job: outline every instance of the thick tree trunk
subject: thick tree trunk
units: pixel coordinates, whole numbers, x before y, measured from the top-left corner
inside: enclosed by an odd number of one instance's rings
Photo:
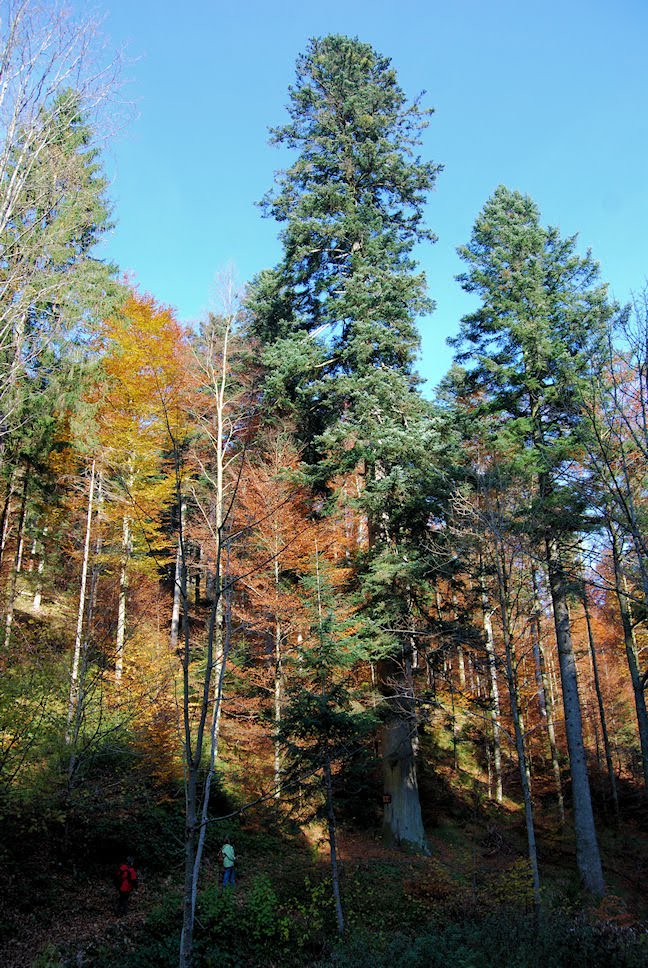
[[[418,742],[418,732],[410,657],[406,657],[402,648],[401,654],[385,665],[390,671],[391,680],[382,684],[391,697],[391,715],[383,727],[382,746],[384,803],[383,830],[386,841],[427,852],[427,845],[422,820],[416,766],[416,750]],[[380,543],[387,547],[392,546],[389,514],[384,510],[368,518],[369,547],[373,549]],[[366,479],[376,483],[385,477],[384,467],[378,462],[366,467]]]
[[[567,584],[562,565],[558,544],[555,538],[549,537],[546,542],[548,572],[553,608],[562,686],[566,736],[569,754],[578,869],[586,889],[595,895],[601,896],[606,892],[594,820],[583,735],[581,709],[578,688],[576,664],[571,634],[567,595]]]
[[[401,715],[391,719],[384,725],[382,750],[384,785],[384,814],[383,827],[386,841],[421,851],[427,851],[427,846],[421,812],[413,740],[415,727],[412,721]]]

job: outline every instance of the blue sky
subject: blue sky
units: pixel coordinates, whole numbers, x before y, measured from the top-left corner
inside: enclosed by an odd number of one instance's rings
[[[281,153],[267,144],[267,127],[282,123],[296,59],[311,37],[340,32],[359,37],[390,58],[408,97],[426,91],[425,103],[435,109],[421,154],[445,166],[428,206],[428,223],[440,240],[417,251],[438,309],[421,323],[423,347],[420,369],[430,392],[451,362],[445,339],[456,331],[458,319],[472,305],[453,278],[461,269],[455,247],[468,241],[475,217],[498,183],[529,193],[539,205],[545,222],[559,226],[564,235],[578,233],[580,248],[591,247],[616,298],[625,302],[648,278],[648,57],[648,2],[644,0],[444,0],[333,0],[327,3],[290,0],[229,2],[149,0],[103,0],[104,32],[110,44],[127,50],[125,96],[136,105],[132,117],[107,147],[103,161],[110,180],[116,227],[101,252],[131,274],[141,290],[174,307],[182,321],[196,320],[213,301],[215,276],[232,264],[240,284],[279,258],[276,223],[263,218],[255,204],[271,185],[274,171],[283,165]]]

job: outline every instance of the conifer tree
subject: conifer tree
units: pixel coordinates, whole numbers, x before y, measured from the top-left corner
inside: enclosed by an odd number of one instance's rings
[[[344,607],[335,588],[335,577],[319,546],[319,529],[316,534],[312,573],[303,579],[303,588],[311,620],[310,633],[297,653],[294,674],[279,734],[285,747],[289,763],[288,784],[291,780],[301,789],[316,786],[327,823],[334,902],[339,935],[345,933],[337,856],[336,817],[334,799],[334,772],[337,764],[362,755],[367,734],[373,725],[371,713],[363,709],[352,683],[354,665],[367,654],[354,631],[353,622],[340,614]]]
[[[382,652],[391,661],[390,677],[406,678],[402,641],[383,628],[406,628],[386,603],[405,600],[409,577],[397,549],[402,530],[411,531],[412,495],[426,493],[420,478],[428,464],[432,430],[428,411],[418,393],[414,364],[419,345],[416,316],[431,308],[424,279],[411,255],[415,243],[434,238],[423,222],[424,204],[439,167],[419,159],[417,150],[430,113],[417,99],[409,104],[389,60],[356,39],[335,35],[310,41],[306,53],[298,58],[296,82],[290,89],[289,122],[273,131],[273,141],[297,152],[295,163],[277,176],[275,189],[264,198],[264,210],[282,224],[283,258],[277,267],[258,276],[250,294],[251,328],[266,344],[267,392],[293,416],[312,484],[326,491],[334,478],[351,473],[361,478],[358,503],[368,521],[369,554],[363,563],[368,580],[363,588],[368,626],[379,627]],[[389,825],[394,838],[424,847],[412,742],[417,731],[411,685],[399,685],[392,730],[386,729],[385,784],[391,791],[396,782],[408,796],[394,796]],[[419,524],[428,514],[418,503]]]
[[[597,895],[605,892],[594,822],[582,730],[582,721],[568,606],[570,586],[568,543],[586,527],[586,500],[576,476],[570,473],[585,434],[582,399],[583,386],[600,349],[607,321],[615,309],[607,302],[606,287],[596,285],[599,267],[590,255],[577,255],[575,237],[562,239],[557,229],[542,227],[537,205],[527,196],[500,186],[477,218],[469,244],[458,250],[469,269],[458,278],[465,290],[480,297],[482,306],[462,319],[460,335],[452,342],[461,349],[456,360],[467,365],[466,385],[483,400],[478,410],[485,414],[498,414],[512,459],[529,483],[529,500],[521,511],[528,532],[544,545],[558,646],[571,774],[578,866],[585,886]]]

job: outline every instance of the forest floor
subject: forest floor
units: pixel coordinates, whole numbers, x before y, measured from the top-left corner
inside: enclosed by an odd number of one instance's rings
[[[341,829],[338,854],[350,892],[359,879],[379,884],[387,876],[400,882],[409,898],[427,908],[446,902],[455,889],[465,900],[472,892],[477,900],[485,894],[506,904],[507,893],[516,891],[515,870],[525,853],[524,834],[519,817],[504,814],[505,824],[483,819],[461,820],[446,818],[429,833],[430,856],[418,856],[385,846],[377,835]],[[144,873],[127,915],[118,918],[115,908],[116,895],[111,871],[97,871],[93,877],[86,875],[79,881],[70,873],[60,877],[49,906],[36,905],[20,919],[20,933],[0,947],[0,964],[5,968],[49,968],[58,964],[57,951],[76,951],[76,965],[83,966],[87,957],[102,944],[118,954],[120,946],[144,927],[149,912],[174,885],[173,878]],[[610,893],[600,912],[620,925],[645,924],[648,917],[648,880],[646,858],[647,834],[628,829],[607,837],[602,847]],[[241,860],[235,900],[242,904],[256,876],[265,874],[275,881],[302,883],[305,875],[329,863],[323,830],[314,825],[304,830],[300,845],[289,847],[279,856],[247,848]],[[539,829],[540,861],[544,877],[554,890],[574,882],[574,846],[553,831]],[[214,883],[217,873],[214,860],[207,858],[204,881]]]

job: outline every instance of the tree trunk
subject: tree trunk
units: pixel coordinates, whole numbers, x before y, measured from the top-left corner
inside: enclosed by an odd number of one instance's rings
[[[23,542],[28,488],[29,482],[29,476],[26,466],[23,473],[23,485],[14,560],[11,576],[5,623],[4,647],[8,650],[10,642],[17,588],[18,577],[21,566]]]
[[[405,845],[424,852],[428,851],[422,820],[416,766],[416,749],[418,741],[417,721],[410,660],[406,660],[401,649],[400,661],[404,664],[399,668],[397,657],[385,665],[391,669],[393,683],[387,682],[386,687],[392,694],[395,688],[399,694],[391,698],[391,714],[383,728],[382,747],[384,801],[383,832],[387,842]],[[369,548],[373,549],[380,540],[385,546],[391,546],[389,514],[384,510],[368,519]],[[367,478],[376,483],[385,477],[384,467],[378,462],[373,466],[366,466]]]
[[[180,517],[177,550],[174,573],[174,586],[172,610],[170,637],[170,648],[171,652],[175,652],[178,648],[180,627],[180,621],[182,602],[182,591],[181,587],[182,577],[182,548],[181,544],[182,538],[184,508],[182,505],[179,512]]]
[[[576,842],[577,864],[585,888],[594,895],[601,896],[606,892],[595,826],[583,736],[581,708],[579,699],[576,664],[571,634],[567,597],[567,584],[556,539],[548,536],[546,543],[548,574],[552,600],[562,686],[566,736],[569,754]]]
[[[427,845],[423,826],[413,745],[413,724],[403,716],[395,716],[386,723],[383,730],[382,756],[383,760],[384,794],[384,814],[383,827],[386,841],[421,851],[427,852]]]
[[[489,683],[490,713],[492,729],[493,763],[496,781],[495,796],[498,803],[502,803],[503,797],[502,763],[501,750],[501,716],[497,670],[497,658],[495,649],[492,622],[493,611],[489,602],[484,578],[482,557],[480,553],[479,568],[479,579],[483,626],[485,638]],[[489,776],[490,774],[490,759],[489,761]]]
[[[333,802],[331,766],[328,750],[325,755],[324,768],[324,775],[326,796],[328,831],[332,879],[332,887],[339,936],[344,935],[344,922],[340,892],[336,842],[336,821]]]
[[[499,550],[496,550],[500,611],[505,652],[506,676],[512,717],[514,728],[515,742],[524,803],[527,836],[528,854],[532,875],[534,902],[536,918],[540,916],[541,904],[540,883],[530,782],[530,775],[525,751],[524,730],[519,708],[517,681],[510,626],[510,607],[507,576]]]
[[[630,601],[625,584],[625,576],[623,567],[621,543],[617,530],[610,526],[615,578],[615,589],[621,615],[626,655],[633,691],[640,743],[644,784],[644,797],[648,797],[648,717],[643,686],[639,668],[638,652],[634,631]]]
[[[499,687],[497,677],[497,667],[492,625],[492,610],[489,606],[487,595],[482,580],[482,589],[481,593],[483,621],[490,685],[490,714],[492,729],[493,763],[495,774],[495,797],[498,803],[502,803],[503,799],[502,764],[501,757],[500,714]]]
[[[33,607],[36,612],[40,611],[42,602],[43,579],[45,563],[45,542],[48,531],[48,527],[43,527],[40,543],[38,541],[36,552],[38,562],[36,571],[37,577],[35,590],[33,600]]]
[[[71,782],[76,764],[76,747],[80,728],[82,707],[80,697],[81,675],[80,677],[83,634],[83,625],[87,585],[87,577],[91,536],[95,475],[95,461],[93,459],[88,489],[88,502],[83,556],[82,565],[75,642],[70,680],[70,691],[68,707],[66,735],[66,743],[71,746],[70,758],[68,768],[68,781]]]
[[[119,593],[115,661],[115,684],[119,687],[122,679],[125,642],[127,598],[128,584],[128,567],[131,550],[131,539],[130,520],[125,514],[123,518],[122,553],[120,567]]]
[[[534,599],[534,612],[532,638],[541,715],[545,719],[558,805],[560,825],[563,829],[565,825],[565,814],[559,753],[555,733],[554,706],[552,693],[548,679],[542,637],[542,632],[540,620],[541,610],[538,589],[536,570],[532,566],[532,579]]]
[[[226,396],[228,367],[228,343],[233,316],[225,327],[217,369],[210,369],[211,383],[210,388],[214,394],[216,427],[213,439],[215,470],[213,505],[216,547],[212,603],[207,641],[205,673],[201,683],[196,725],[191,723],[192,685],[190,681],[190,670],[192,654],[189,626],[187,576],[187,552],[185,538],[185,502],[181,490],[179,468],[177,474],[179,526],[180,594],[183,617],[183,712],[186,816],[185,831],[185,862],[182,929],[179,956],[179,968],[191,968],[193,957],[193,939],[198,885],[208,816],[211,786],[217,750],[223,687],[230,633],[229,605],[224,613],[224,594],[229,599],[231,588],[226,589],[223,574],[223,560],[226,518],[232,506],[231,499],[226,510],[224,473],[226,460],[225,445]],[[210,766],[199,793],[199,777],[203,770],[203,752],[208,724],[210,747]],[[227,634],[223,640],[223,624],[225,618]]]
[[[595,644],[589,610],[586,585],[583,583],[583,605],[588,635],[589,648],[594,684],[597,700],[607,769],[612,799],[615,822],[619,824],[619,805],[615,770],[613,765],[603,698],[601,690]]]
[[[2,565],[6,544],[9,532],[11,515],[11,503],[14,492],[15,472],[15,468],[11,468],[10,475],[7,484],[0,523],[0,568]]]

